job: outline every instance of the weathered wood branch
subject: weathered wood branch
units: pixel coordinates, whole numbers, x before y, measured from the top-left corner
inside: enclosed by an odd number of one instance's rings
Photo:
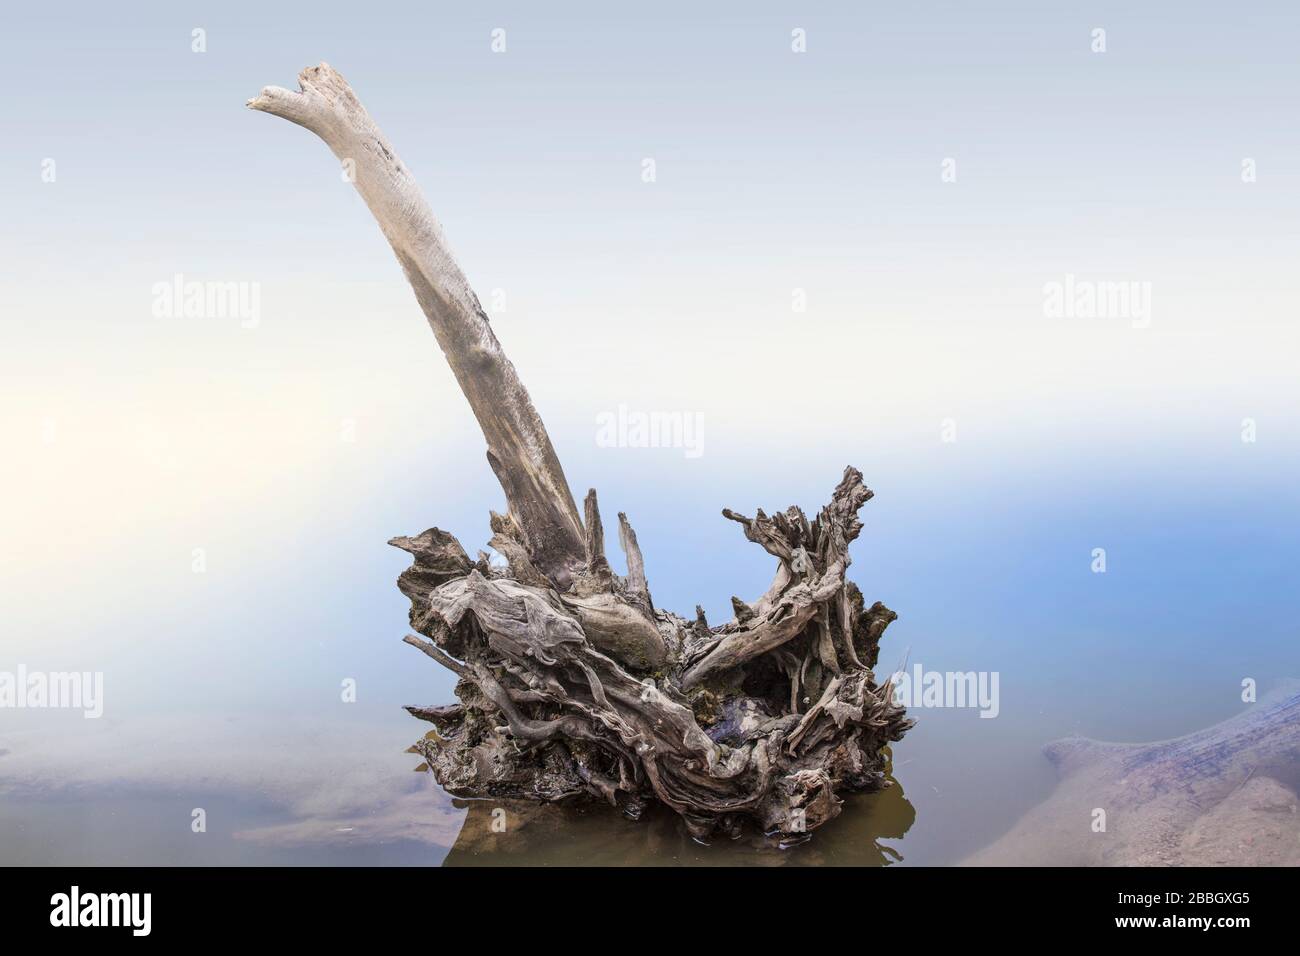
[[[712,629],[698,606],[693,621],[654,607],[637,535],[619,512],[619,541],[628,565],[623,578],[608,563],[596,491],[587,493],[581,518],[545,428],[409,173],[339,74],[323,64],[300,73],[300,92],[269,87],[248,104],[313,130],[354,171],[356,185],[393,248],[488,442],[488,458],[507,497],[509,512],[490,515],[491,545],[508,564],[470,559],[456,538],[436,528],[389,542],[413,555],[397,586],[411,600],[409,644],[457,675],[457,704],[407,708],[439,731],[415,745],[442,786],[457,796],[512,796],[555,801],[585,794],[610,802],[635,817],[650,800],[672,807],[698,839],[717,831],[735,834],[747,819],[784,840],[799,839],[839,812],[838,790],[885,787],[886,747],[912,726],[888,685],[877,685],[873,671],[883,630],[896,616],[879,602],[866,610],[860,591],[846,579],[850,544],[862,529],[856,513],[871,496],[856,469],[848,468],[826,507],[810,522],[799,508],[751,518],[723,511],[779,562],[770,588],[753,606],[733,597],[735,619]]]
[[[350,171],[355,185],[391,245],[487,440],[489,462],[502,486],[534,564],[556,582],[564,585],[583,562],[583,528],[568,485],[546,429],[511,362],[507,359],[476,296],[450,252],[440,226],[406,167],[341,75],[324,62],[299,73],[300,92],[267,86],[247,106],[291,121],[317,134]]]

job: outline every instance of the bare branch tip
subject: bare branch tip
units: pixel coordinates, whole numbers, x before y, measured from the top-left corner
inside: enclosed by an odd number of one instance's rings
[[[273,86],[267,86],[262,89],[258,96],[246,101],[246,107],[256,110],[280,115],[284,115],[298,100],[302,94],[279,87]]]

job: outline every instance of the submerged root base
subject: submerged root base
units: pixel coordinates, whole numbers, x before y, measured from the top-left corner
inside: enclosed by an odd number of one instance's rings
[[[896,615],[879,602],[867,608],[857,587],[845,579],[849,544],[862,529],[856,512],[871,496],[857,470],[849,468],[827,507],[811,523],[798,508],[752,518],[724,512],[779,561],[773,587],[752,606],[735,597],[736,618],[711,628],[700,611],[692,621],[652,606],[634,531],[621,514],[620,539],[628,553],[629,577],[615,575],[605,559],[595,491],[587,495],[585,560],[563,588],[536,568],[511,517],[492,515],[493,547],[509,561],[507,567],[469,558],[454,537],[437,529],[391,541],[415,557],[398,586],[412,600],[410,644],[458,674],[457,704],[407,709],[437,729],[415,745],[440,784],[453,796],[561,800],[585,796],[608,802],[635,819],[651,801],[678,812],[694,836],[737,835],[747,822],[785,843],[801,838],[840,813],[839,792],[886,786],[887,747],[912,725],[888,685],[874,681],[879,639]]]

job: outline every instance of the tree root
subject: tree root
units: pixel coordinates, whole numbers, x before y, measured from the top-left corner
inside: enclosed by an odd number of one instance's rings
[[[494,516],[494,545],[508,560],[507,568],[472,562],[452,537],[437,529],[391,541],[416,559],[398,582],[412,600],[411,625],[423,636],[404,639],[459,675],[458,705],[407,709],[438,729],[416,745],[438,780],[454,796],[557,800],[584,793],[638,816],[648,801],[660,801],[680,814],[695,837],[737,833],[746,819],[785,840],[808,833],[840,812],[836,791],[877,789],[884,783],[882,747],[900,738],[912,723],[864,661],[876,662],[881,633],[895,615],[879,603],[865,610],[858,588],[845,580],[849,544],[861,530],[856,511],[870,496],[857,470],[849,468],[827,508],[811,523],[795,507],[770,519],[760,511],[753,520],[725,512],[781,562],[783,585],[756,611],[736,598],[737,618],[714,629],[652,607],[634,531],[620,514],[620,536],[629,555],[627,579],[611,572],[598,536],[588,535],[588,561],[565,591],[543,582],[507,523]],[[586,527],[601,528],[594,490],[586,498]]]

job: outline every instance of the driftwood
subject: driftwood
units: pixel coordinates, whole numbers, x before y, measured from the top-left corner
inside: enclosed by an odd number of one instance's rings
[[[1300,865],[1300,683],[1290,681],[1239,715],[1207,729],[1167,741],[1144,744],[1108,743],[1081,737],[1066,738],[1047,745],[1044,752],[1061,776],[1055,791],[1045,802],[1032,810],[1004,836],[966,861],[974,865]]]
[[[248,106],[290,120],[316,133],[353,172],[355,184],[388,239],[486,438],[488,459],[505,493],[509,511],[491,515],[491,547],[507,560],[503,569],[481,553],[472,561],[453,536],[436,528],[390,541],[414,558],[397,583],[411,603],[409,643],[458,675],[455,705],[407,708],[437,729],[417,745],[441,785],[455,796],[556,800],[584,794],[607,800],[635,818],[654,799],[678,812],[698,839],[717,831],[735,835],[748,818],[768,832],[798,838],[839,813],[838,790],[883,787],[887,746],[912,726],[888,685],[875,682],[878,640],[894,614],[879,603],[866,609],[858,588],[846,579],[850,544],[862,530],[857,511],[872,496],[858,471],[848,467],[826,507],[810,522],[798,508],[751,517],[722,512],[779,562],[771,588],[752,605],[733,597],[734,620],[710,628],[700,608],[692,621],[654,606],[635,532],[623,513],[617,517],[629,574],[618,576],[606,560],[603,525],[594,489],[579,513],[546,429],[407,169],[339,73],[325,64],[302,71],[298,92],[268,86]]]

